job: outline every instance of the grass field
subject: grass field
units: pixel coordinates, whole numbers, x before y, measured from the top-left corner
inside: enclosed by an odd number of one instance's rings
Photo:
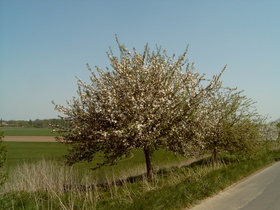
[[[23,163],[23,162],[34,163],[43,159],[48,160],[53,160],[64,161],[63,156],[67,154],[66,146],[60,143],[54,142],[6,142],[3,144],[7,145],[8,154],[7,155],[7,159],[5,163],[5,168],[12,168]],[[94,174],[101,180],[106,176],[110,179],[114,176],[123,176],[120,174],[126,173],[128,170],[133,171],[129,176],[136,176],[145,172],[145,161],[144,154],[142,150],[136,150],[128,157],[120,161],[117,165],[111,166],[101,167],[103,168],[94,171],[90,170]],[[180,156],[176,156],[171,153],[164,150],[160,150],[155,152],[153,160],[154,165],[156,169],[164,168],[175,165],[180,165],[185,164],[188,160],[188,158]],[[90,163],[86,162],[81,162],[74,165],[74,168],[78,170],[82,173],[88,170],[97,166],[96,164],[102,160],[99,154]]]
[[[65,145],[55,142],[6,142],[3,144],[7,145],[7,159],[5,163],[5,166],[9,168],[24,162],[34,162],[39,160],[43,158],[47,160],[48,159],[58,159],[56,160],[62,159],[63,155],[67,154]]]
[[[5,142],[8,149],[8,158],[6,164],[8,171],[8,179],[0,189],[0,209],[83,209],[87,210],[94,209],[179,209],[192,206],[200,200],[212,195],[237,181],[274,162],[280,157],[280,152],[279,150],[268,153],[265,149],[255,158],[242,161],[237,161],[234,156],[224,156],[224,160],[222,164],[211,165],[205,160],[194,163],[187,167],[173,167],[182,165],[189,160],[180,156],[175,156],[163,150],[157,151],[154,155],[153,161],[155,168],[160,169],[152,181],[147,180],[145,176],[139,175],[145,173],[145,164],[144,155],[141,150],[136,150],[127,158],[122,160],[115,166],[110,166],[94,171],[88,169],[94,166],[96,162],[100,157],[90,163],[80,163],[71,168],[67,167],[61,164],[62,156],[67,153],[64,145],[56,142]],[[125,179],[131,177],[135,179]]]
[[[0,132],[2,131],[4,132],[4,136],[56,136],[57,134],[58,133],[53,133],[52,134],[51,129],[47,128],[31,128],[13,127],[0,127]]]

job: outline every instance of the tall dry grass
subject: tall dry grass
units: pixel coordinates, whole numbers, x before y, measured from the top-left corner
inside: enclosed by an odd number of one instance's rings
[[[29,199],[33,200],[34,205],[38,210],[48,202],[48,209],[53,209],[53,202],[61,208],[66,210],[77,209],[95,209],[99,201],[111,199],[121,202],[132,203],[133,199],[150,190],[157,190],[167,186],[174,185],[186,180],[193,180],[198,179],[210,171],[216,169],[221,166],[210,167],[206,166],[196,167],[195,169],[187,168],[179,171],[166,169],[156,175],[152,181],[148,181],[145,176],[138,176],[137,183],[130,183],[128,177],[136,176],[145,173],[145,165],[140,165],[136,167],[125,169],[117,173],[104,174],[102,179],[91,171],[86,171],[81,174],[79,171],[72,167],[66,166],[56,161],[46,160],[43,159],[35,163],[24,163],[15,167],[10,171],[8,179],[3,186],[0,193],[3,194],[26,192],[32,195]],[[48,196],[44,200],[40,197],[42,193]],[[164,168],[172,167],[165,165]],[[178,167],[173,168],[178,169]]]
[[[24,163],[13,168],[9,173],[9,177],[7,181],[3,186],[2,191],[6,192],[11,191],[24,191],[29,192],[44,191],[48,191],[52,190],[58,193],[63,193],[66,189],[67,185],[75,187],[78,183],[83,184],[87,184],[88,178],[88,174],[83,177],[79,176],[73,168],[65,166],[56,161],[48,161],[43,159],[35,163]]]
[[[71,209],[75,209],[75,202],[84,203],[79,209],[94,209],[99,198],[99,196],[94,177],[91,177],[91,173],[86,173],[83,175],[79,174],[73,167],[68,167],[59,163],[60,162],[43,159],[35,163],[24,163],[16,167],[9,171],[8,179],[7,180],[2,187],[0,193],[3,195],[11,193],[31,193],[29,199],[33,199],[35,209],[41,209],[42,206],[45,206],[45,200],[42,200],[40,193],[47,195],[47,200],[50,205],[47,209],[53,209],[51,203],[59,203],[59,208],[67,210]],[[11,207],[13,210],[13,201],[11,201]],[[65,199],[65,193],[67,193],[67,199]]]
[[[145,170],[145,167],[141,165],[128,170],[124,170],[116,174],[113,172],[108,175],[104,174],[102,179],[98,176],[90,171],[86,171],[81,174],[78,170],[64,165],[56,161],[42,159],[35,163],[24,163],[13,168],[9,173],[8,179],[1,188],[0,196],[5,194],[26,192],[32,195],[29,199],[32,199],[37,209],[41,209],[41,205],[45,205],[44,201],[40,197],[40,193],[45,193],[48,197],[47,199],[49,203],[59,203],[60,208],[65,210],[76,209],[78,204],[80,209],[95,209],[97,202],[101,199],[125,199],[128,201],[132,201],[132,197],[133,191],[127,182],[125,178],[139,174],[143,174]],[[13,206],[13,201],[11,201],[11,205]],[[51,206],[46,209],[52,209]]]

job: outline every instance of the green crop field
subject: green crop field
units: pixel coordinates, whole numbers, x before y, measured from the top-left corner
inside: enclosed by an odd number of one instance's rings
[[[62,159],[63,155],[67,154],[66,148],[65,145],[55,142],[6,142],[4,143],[7,147],[7,159],[5,163],[6,167],[12,167],[18,164],[20,164],[24,162],[30,162],[37,161],[43,158],[46,159]]]
[[[5,136],[55,136],[58,134],[51,132],[51,129],[47,128],[31,128],[13,127],[0,127],[0,132],[3,131]]]

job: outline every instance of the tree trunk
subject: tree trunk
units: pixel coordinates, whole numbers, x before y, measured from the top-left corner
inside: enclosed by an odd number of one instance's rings
[[[152,160],[152,151],[151,146],[148,146],[143,149],[144,151],[146,163],[147,175],[148,180],[151,180],[153,177],[153,173],[154,173],[153,169]]]
[[[214,147],[213,152],[213,162],[215,165],[218,161],[218,152],[216,147]]]
[[[216,164],[218,161],[218,153],[217,146],[217,142],[214,142],[213,155],[213,164]]]

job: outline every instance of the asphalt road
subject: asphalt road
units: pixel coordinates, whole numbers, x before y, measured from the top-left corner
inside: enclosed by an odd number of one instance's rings
[[[280,210],[280,161],[271,166],[248,178],[236,184],[215,196],[211,198],[205,200],[200,204],[190,209],[193,210],[255,210]]]

